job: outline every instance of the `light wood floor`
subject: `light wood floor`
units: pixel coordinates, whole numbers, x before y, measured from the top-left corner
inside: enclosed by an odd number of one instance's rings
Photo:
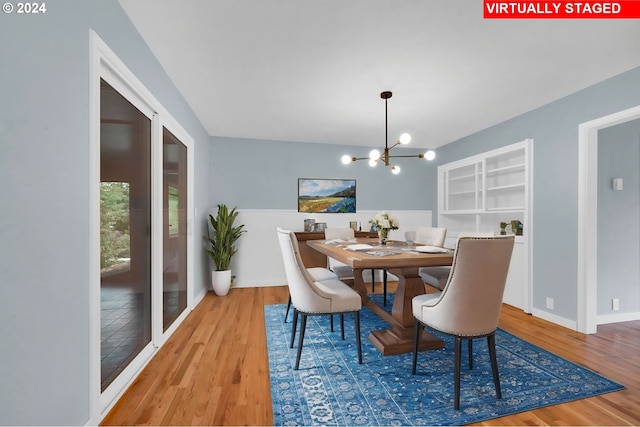
[[[286,303],[288,296],[287,287],[277,287],[232,289],[226,297],[217,297],[210,292],[157,354],[104,420],[103,425],[273,425],[263,308],[267,304]],[[640,321],[600,326],[596,335],[582,335],[526,314],[505,304],[502,311],[500,327],[524,339],[625,385],[625,390],[487,421],[479,425],[640,425]]]

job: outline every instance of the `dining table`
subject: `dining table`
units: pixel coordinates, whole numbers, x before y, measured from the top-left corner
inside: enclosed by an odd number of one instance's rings
[[[350,241],[322,240],[313,240],[307,241],[308,246],[327,256],[335,259],[351,267],[354,274],[353,287],[361,296],[363,305],[375,313],[389,324],[389,328],[370,332],[369,339],[384,356],[412,352],[414,344],[414,319],[412,311],[412,299],[427,292],[425,285],[419,274],[419,268],[429,266],[450,266],[453,261],[453,249],[426,248],[399,241],[387,241],[386,245],[380,245],[377,239],[359,238]],[[384,269],[398,277],[398,283],[390,313],[371,299],[367,292],[362,272],[369,269]],[[419,338],[419,351],[445,347],[442,340],[423,330]]]

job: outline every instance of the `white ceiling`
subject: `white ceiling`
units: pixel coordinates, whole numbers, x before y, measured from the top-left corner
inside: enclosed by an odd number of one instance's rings
[[[379,93],[388,89],[394,93],[389,102],[389,137],[392,141],[404,131],[413,135],[412,147],[434,148],[533,109],[632,68],[640,66],[640,20],[483,20],[482,0],[119,0],[128,15],[210,135],[322,143],[378,146],[384,143],[384,103]]]

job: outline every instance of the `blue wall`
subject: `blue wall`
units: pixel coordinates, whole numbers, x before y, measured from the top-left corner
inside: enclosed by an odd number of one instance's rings
[[[551,297],[556,301],[553,314],[573,321],[577,320],[577,253],[578,183],[578,124],[640,105],[640,67],[629,71],[529,112],[447,145],[438,150],[438,162],[448,162],[529,138],[534,139],[533,214],[534,231],[533,242],[533,308],[545,311],[545,297]],[[432,199],[429,204],[434,207],[438,200]]]
[[[420,210],[436,208],[430,201],[436,197],[437,168],[435,162],[417,158],[399,159],[394,164],[401,166],[401,174],[393,175],[389,168],[381,165],[371,168],[365,160],[343,165],[340,159],[346,153],[359,157],[367,156],[372,147],[360,147],[305,143],[213,137],[211,151],[211,187],[214,191],[214,204],[221,203],[246,209],[288,209],[297,210],[297,178],[323,178],[356,179],[357,187],[357,210],[381,209]],[[426,150],[399,148],[393,150],[401,154],[417,154]],[[380,142],[378,149],[384,146],[384,141]]]
[[[577,124],[640,104],[640,67],[439,149],[436,163],[423,165],[419,160],[403,160],[403,174],[393,177],[386,168],[371,171],[365,162],[343,166],[339,160],[344,151],[365,155],[371,147],[345,147],[209,137],[115,0],[58,0],[47,5],[47,13],[39,16],[0,14],[1,56],[0,102],[0,192],[2,203],[0,218],[0,269],[2,276],[0,291],[0,380],[0,424],[59,425],[83,425],[89,420],[89,184],[89,30],[93,28],[195,140],[195,207],[198,212],[194,235],[203,235],[207,210],[221,202],[245,208],[295,209],[297,177],[333,177],[358,179],[359,209],[436,209],[436,165],[529,138],[535,139],[534,174],[534,306],[543,309],[545,296],[556,299],[556,313],[570,319],[576,319],[577,235]],[[196,257],[197,284],[204,287],[206,256]]]
[[[432,209],[437,222],[437,165],[453,161],[529,138],[534,139],[533,235],[533,309],[547,311],[545,301],[548,296],[555,301],[554,315],[573,321],[577,321],[577,250],[578,186],[578,124],[640,104],[640,71],[639,67],[551,103],[439,148],[435,162],[423,165],[415,159],[404,160],[402,173],[395,177],[383,168],[372,170],[364,162],[343,166],[338,160],[345,153],[365,156],[372,147],[351,147],[258,140],[246,140],[212,137],[211,166],[212,188],[216,188],[213,204],[223,202],[244,208],[265,209],[296,209],[296,186],[298,177],[316,177],[355,178],[358,182],[358,208],[363,209]]]
[[[640,120],[636,120],[601,130],[598,135],[598,291],[598,304],[597,311],[599,315],[615,314],[612,308],[612,299],[617,298],[620,302],[619,313],[640,312]],[[612,186],[612,178],[623,178],[623,191],[613,191]]]
[[[402,174],[394,176],[382,168],[372,170],[364,162],[343,166],[338,160],[345,153],[365,156],[372,147],[351,147],[258,140],[246,140],[212,137],[211,164],[211,179],[215,203],[223,202],[244,208],[261,209],[296,209],[296,186],[298,177],[316,177],[355,178],[358,182],[358,209],[431,209],[437,222],[437,165],[446,163],[530,138],[534,139],[533,196],[533,309],[546,311],[546,297],[554,298],[555,306],[552,314],[571,321],[577,321],[577,253],[578,183],[578,127],[581,123],[632,107],[640,104],[640,66],[566,97],[439,148],[435,162],[424,165],[413,159],[404,160]]]
[[[132,25],[117,1],[56,0],[47,4],[46,14],[34,15],[0,14],[0,57],[2,61],[0,84],[0,138],[2,150],[0,157],[0,270],[2,274],[0,295],[0,425],[84,425],[90,418],[89,359],[90,344],[89,197],[89,33],[93,28],[195,140],[196,207],[203,215],[210,206],[208,179],[209,137],[188,106]],[[197,283],[203,286],[206,257],[196,257]],[[194,229],[195,235],[204,234],[204,214]],[[198,255],[202,254],[198,241]]]

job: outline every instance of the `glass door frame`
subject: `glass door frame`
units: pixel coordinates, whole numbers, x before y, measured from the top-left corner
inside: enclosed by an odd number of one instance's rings
[[[194,239],[193,232],[194,204],[194,141],[190,136],[92,29],[90,35],[89,100],[90,204],[89,208],[90,218],[90,315],[89,322],[90,344],[89,354],[90,360],[89,386],[90,404],[90,419],[88,425],[98,425],[157,351],[167,340],[194,307]],[[125,370],[101,393],[100,278],[100,82],[102,78],[151,120],[151,229],[152,247],[151,258],[152,306],[152,340]],[[169,130],[187,148],[187,306],[169,328],[163,332],[163,186],[163,128]]]
[[[168,114],[156,114],[152,134],[152,176],[152,236],[156,236],[162,244],[152,246],[152,288],[157,291],[152,294],[154,311],[152,318],[153,341],[158,348],[164,344],[194,307],[194,297],[193,274],[194,270],[193,249],[193,215],[194,209],[193,140],[175,120]],[[164,252],[163,247],[164,242],[163,215],[164,208],[163,203],[164,186],[163,165],[163,131],[166,127],[187,149],[187,244],[187,307],[165,331],[163,325],[163,302],[162,297]]]

